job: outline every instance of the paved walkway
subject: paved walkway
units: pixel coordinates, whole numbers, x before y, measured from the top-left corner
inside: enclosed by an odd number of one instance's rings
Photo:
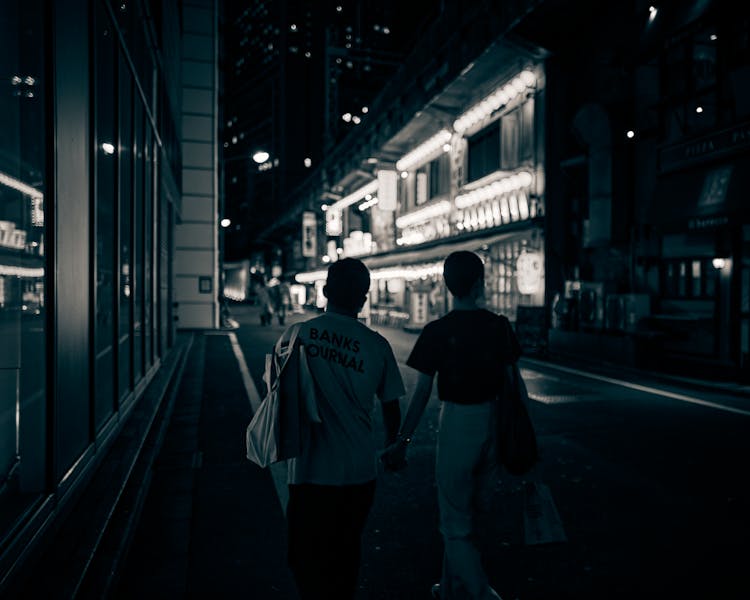
[[[261,470],[244,458],[244,430],[251,416],[247,384],[261,388],[262,357],[283,328],[277,324],[261,329],[251,307],[242,307],[243,319],[240,331],[196,332],[164,442],[152,472],[148,496],[125,563],[116,582],[115,598],[237,598],[298,600],[286,562],[286,528],[283,511],[285,491],[283,469]],[[442,545],[438,532],[433,470],[437,408],[433,400],[413,446],[408,471],[381,477],[365,535],[359,600],[389,600],[429,598],[429,583],[438,580]],[[590,531],[585,535],[608,548],[605,567],[583,547],[541,547],[530,550],[524,548],[521,515],[521,479],[505,477],[502,500],[483,518],[485,552],[495,567],[490,577],[505,598],[626,598],[627,582],[613,583],[607,570],[620,571],[611,560],[625,561],[633,549],[617,548],[617,542]],[[417,334],[384,329],[399,356],[412,346]],[[588,498],[567,507],[581,510],[586,506],[608,502],[594,486]],[[242,358],[248,361],[248,377],[244,378],[236,347],[243,347]],[[615,486],[626,497],[629,474]],[[600,590],[604,581],[609,595],[591,596],[591,590]],[[607,469],[586,457],[589,467],[604,473]],[[573,455],[580,450],[567,446],[558,455]],[[722,392],[709,381],[692,384]],[[312,315],[290,315],[287,324]],[[413,384],[406,372],[407,393]],[[378,421],[376,435],[382,435],[382,425]],[[591,516],[581,517],[581,523],[591,522]]]

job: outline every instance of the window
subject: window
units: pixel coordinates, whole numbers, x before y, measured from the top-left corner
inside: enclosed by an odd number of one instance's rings
[[[450,188],[450,154],[444,153],[437,158],[431,161],[428,166],[429,184],[429,198],[433,198],[448,193]]]
[[[663,298],[684,299],[713,299],[716,293],[718,272],[713,266],[710,259],[702,258],[683,258],[681,259],[672,259],[664,262],[662,268],[662,294]]]
[[[95,125],[95,188],[94,192],[96,241],[95,325],[95,364],[94,368],[95,386],[95,425],[98,430],[113,413],[115,408],[114,347],[114,286],[116,236],[113,236],[117,195],[116,178],[117,144],[115,122],[116,72],[114,31],[108,15],[102,3],[98,2],[96,6],[95,46],[94,51],[95,70],[94,97]]]
[[[119,383],[119,398],[124,399],[132,389],[133,383],[131,332],[133,304],[133,263],[132,259],[133,189],[133,80],[124,55],[120,51],[119,60],[119,179],[120,190],[119,213],[119,333],[118,341]]]
[[[144,164],[144,108],[140,98],[136,93],[134,100],[133,122],[134,142],[133,166],[134,170],[133,215],[134,242],[132,256],[132,269],[133,323],[132,333],[133,337],[133,372],[135,383],[141,380],[145,372],[143,362],[144,355],[143,350],[144,296],[144,275],[143,271],[144,251]]]
[[[46,447],[46,359],[47,333],[46,324],[45,230],[47,200],[45,152],[47,147],[46,130],[44,44],[39,42],[46,39],[44,5],[41,0],[12,0],[3,3],[0,12],[0,47],[3,92],[0,97],[0,533],[4,534],[45,487]]]
[[[500,132],[499,121],[497,121],[468,140],[468,181],[473,181],[497,170],[500,166]]]

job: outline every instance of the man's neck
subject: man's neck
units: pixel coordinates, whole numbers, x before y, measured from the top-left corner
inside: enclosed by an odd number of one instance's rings
[[[469,311],[470,310],[477,310],[480,308],[477,304],[476,299],[470,296],[463,298],[454,298],[453,306],[453,310]]]
[[[333,305],[329,303],[326,308],[326,312],[333,313],[353,318],[357,318],[359,312],[355,311],[349,310]]]

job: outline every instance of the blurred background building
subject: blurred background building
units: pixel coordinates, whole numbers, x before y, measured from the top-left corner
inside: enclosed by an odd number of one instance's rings
[[[358,128],[368,111],[370,102],[392,76],[427,23],[439,12],[440,3],[419,0],[414,2],[374,1],[255,0],[225,4],[222,91],[224,118],[221,123],[226,215],[232,222],[226,233],[226,261],[246,259],[249,252],[257,257],[258,269],[267,261],[279,260],[279,243],[292,244],[299,234],[296,227],[263,240],[261,233],[290,202],[292,190],[316,172],[325,155],[350,131]]]
[[[284,269],[308,287],[303,299],[312,306],[321,304],[320,287],[327,263],[343,256],[360,256],[375,273],[368,318],[413,328],[450,308],[438,269],[449,250],[464,247],[483,253],[488,267],[488,307],[508,314],[528,336],[529,347],[559,356],[589,357],[657,369],[730,377],[747,373],[750,339],[747,203],[742,200],[746,184],[748,93],[747,9],[725,1],[613,3],[577,2],[443,3],[358,125],[341,138],[302,184],[288,191],[259,237],[277,243]]]

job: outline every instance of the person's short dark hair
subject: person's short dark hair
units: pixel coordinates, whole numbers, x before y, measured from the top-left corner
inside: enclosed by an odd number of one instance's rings
[[[328,268],[326,284],[324,290],[326,296],[331,303],[339,307],[349,310],[359,310],[363,304],[370,287],[370,274],[368,269],[362,261],[354,258],[345,258],[332,263]]]
[[[444,261],[443,275],[446,285],[453,296],[460,298],[468,296],[474,284],[479,280],[483,281],[484,277],[484,266],[480,257],[475,253],[468,251],[457,251],[450,254]]]

